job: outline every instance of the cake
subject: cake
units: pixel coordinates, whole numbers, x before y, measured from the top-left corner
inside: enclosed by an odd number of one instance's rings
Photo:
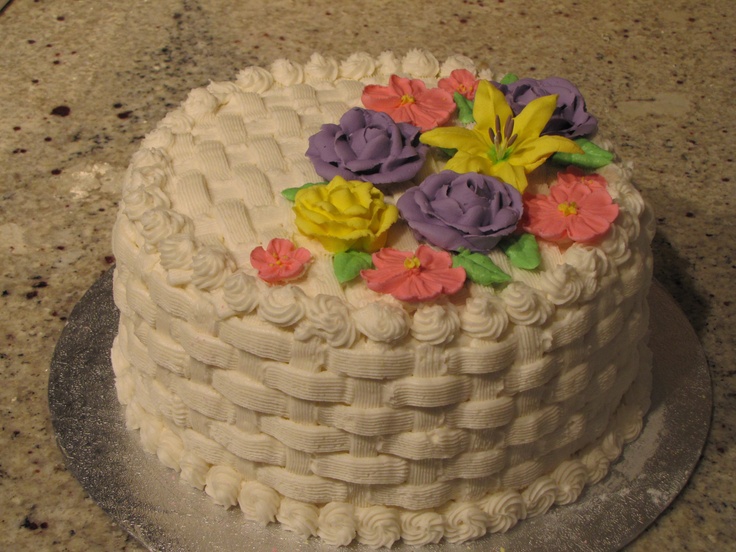
[[[215,82],[195,90],[144,139],[125,175],[119,213],[113,232],[115,302],[120,311],[119,331],[110,354],[128,429],[139,430],[141,446],[223,507],[243,510],[244,523],[280,523],[284,529],[334,545],[362,542],[372,547],[466,541],[510,529],[519,522],[577,500],[585,486],[602,480],[627,443],[640,434],[651,388],[647,295],[652,271],[653,214],[631,182],[632,168],[615,156],[577,88],[563,78],[531,79],[493,73],[460,54],[440,62],[426,51],[413,50],[402,56],[355,54],[339,62],[315,53],[304,65],[280,59],[267,68],[247,67],[231,82]]]

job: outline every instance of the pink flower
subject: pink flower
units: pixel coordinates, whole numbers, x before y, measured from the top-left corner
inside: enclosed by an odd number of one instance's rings
[[[522,226],[525,230],[545,240],[561,242],[591,242],[605,236],[620,210],[604,187],[592,187],[577,180],[565,178],[550,188],[550,195],[536,195],[525,198],[524,207],[525,211]]]
[[[305,248],[297,248],[290,240],[279,238],[273,238],[265,249],[261,246],[256,247],[250,254],[251,265],[258,270],[258,277],[271,284],[288,281],[300,277],[306,269],[306,265],[311,259],[311,253]]]
[[[436,251],[426,245],[422,245],[414,252],[405,252],[385,247],[371,256],[376,269],[362,270],[360,274],[370,289],[377,292],[390,294],[400,300],[410,302],[430,301],[442,294],[451,295],[460,290],[466,278],[465,270],[461,267],[453,268],[451,255],[444,251]]]
[[[587,174],[579,168],[574,166],[570,166],[563,172],[559,172],[557,175],[557,182],[561,184],[571,185],[576,184],[582,184],[588,186],[591,190],[604,189],[607,187],[607,182],[605,178],[597,173],[591,174]]]
[[[364,88],[362,99],[364,106],[369,109],[386,113],[396,122],[406,122],[417,126],[423,132],[444,124],[449,120],[456,107],[452,95],[446,91],[439,88],[427,89],[425,84],[420,79],[410,79],[392,75],[387,86],[369,85]]]
[[[477,89],[478,81],[472,73],[465,69],[455,69],[450,74],[450,76],[440,79],[438,83],[438,87],[453,95],[456,91],[469,100],[473,100]]]

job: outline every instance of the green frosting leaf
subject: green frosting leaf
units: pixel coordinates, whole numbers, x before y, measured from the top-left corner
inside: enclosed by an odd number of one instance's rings
[[[453,255],[453,267],[461,267],[465,269],[467,277],[472,281],[481,285],[488,285],[504,283],[510,281],[511,277],[500,269],[487,255],[479,253],[474,253],[462,248],[456,255]]]
[[[541,258],[538,245],[534,235],[527,233],[517,236],[510,236],[506,237],[500,242],[500,246],[511,262],[515,267],[527,270],[532,270],[537,268],[541,262]]]
[[[518,76],[512,73],[507,73],[498,83],[506,85],[511,84],[519,80]]]
[[[614,156],[612,153],[601,148],[585,138],[578,138],[573,141],[585,152],[582,154],[559,152],[555,153],[550,159],[556,163],[567,165],[574,165],[582,168],[591,169],[596,169],[611,163]]]
[[[293,202],[298,191],[317,185],[324,185],[328,182],[315,182],[313,183],[307,183],[299,187],[288,188],[282,191],[281,195],[288,200]]]
[[[333,268],[338,281],[342,284],[350,281],[354,279],[359,275],[361,270],[365,269],[369,269],[373,267],[372,256],[368,253],[350,250],[349,251],[338,253],[333,257]]]
[[[474,102],[468,99],[458,92],[455,92],[453,97],[458,109],[458,121],[464,124],[474,123],[475,121],[473,114],[473,106]]]

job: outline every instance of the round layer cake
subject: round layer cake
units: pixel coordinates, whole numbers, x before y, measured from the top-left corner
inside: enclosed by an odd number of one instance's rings
[[[241,508],[244,518],[343,545],[356,540],[371,546],[465,541],[512,528],[519,521],[576,500],[584,487],[602,479],[627,442],[638,436],[649,404],[651,360],[647,344],[653,215],[631,182],[631,169],[609,153],[577,90],[569,102],[556,79],[545,82],[492,74],[460,55],[441,62],[417,49],[403,56],[355,54],[340,62],[316,54],[304,65],[279,59],[268,70],[249,66],[233,81],[196,89],[146,137],[126,173],[113,243],[116,260],[114,295],[122,316],[112,352],[118,394],[130,429],[139,429],[143,447],[220,505]],[[571,109],[576,112],[562,126],[551,123]]]

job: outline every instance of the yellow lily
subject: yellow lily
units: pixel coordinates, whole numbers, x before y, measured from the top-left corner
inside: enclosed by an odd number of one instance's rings
[[[457,153],[446,163],[446,169],[460,173],[475,172],[496,177],[523,192],[527,186],[527,175],[542,164],[555,152],[582,153],[581,149],[570,139],[560,136],[550,135],[540,136],[556,107],[557,95],[544,96],[533,100],[515,117],[502,92],[487,81],[480,81],[476,92],[473,114],[476,123],[472,129],[461,127],[439,127],[424,133],[420,137],[420,141],[426,144],[448,149],[456,149]]]

